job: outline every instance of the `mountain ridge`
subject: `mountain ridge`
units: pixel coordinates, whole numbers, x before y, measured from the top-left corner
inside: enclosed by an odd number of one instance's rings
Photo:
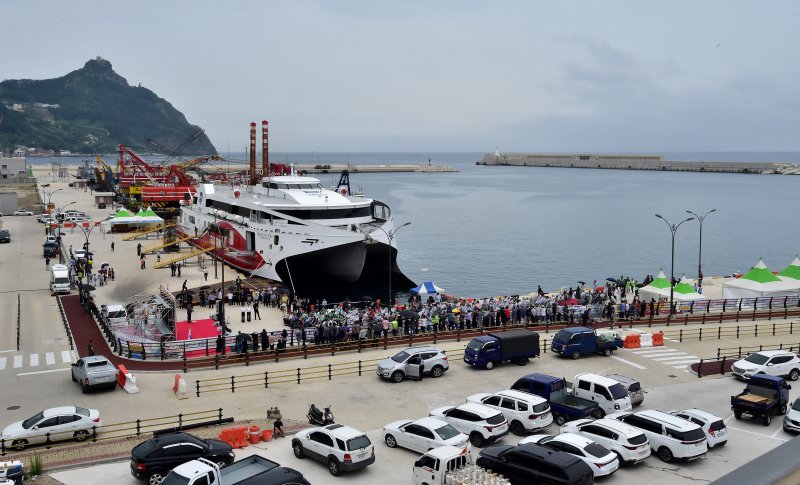
[[[56,78],[38,80],[28,79],[0,81],[0,148],[7,150],[20,146],[59,151],[64,150],[85,153],[103,153],[114,152],[119,144],[131,146],[144,151],[177,155],[210,155],[218,152],[199,126],[190,124],[182,113],[170,103],[147,88],[131,86],[125,78],[114,71],[111,62],[99,57],[86,62],[83,67]]]

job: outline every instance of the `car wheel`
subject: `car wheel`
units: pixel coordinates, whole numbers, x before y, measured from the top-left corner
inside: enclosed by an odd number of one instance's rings
[[[485,366],[486,371],[487,370],[491,370],[493,369],[495,365],[493,361],[488,361]]]
[[[82,441],[86,440],[89,436],[89,432],[86,430],[79,430],[74,433],[74,439],[78,441]]]
[[[230,463],[226,460],[220,458],[216,460],[216,463],[219,468],[223,468],[229,465]]]
[[[83,394],[87,394],[88,392],[88,388],[82,381],[81,384],[81,390]]]
[[[152,472],[148,475],[147,481],[148,485],[161,485],[165,477],[164,473],[159,470]]]
[[[735,419],[737,420],[741,419],[742,413],[740,412],[735,412],[734,415]]]
[[[21,440],[15,440],[12,442],[12,446],[15,450],[20,451],[24,450],[28,445],[28,441],[24,439],[19,439]]]
[[[77,378],[76,380],[75,376],[73,372],[71,372],[71,377],[73,382],[77,382]]]
[[[786,404],[782,404],[779,411],[779,415],[785,415],[788,409]]]
[[[385,442],[387,446],[391,448],[395,448],[397,445],[396,439],[390,434],[387,434],[385,438]]]
[[[673,459],[673,455],[670,449],[666,447],[661,447],[658,451],[658,455],[660,459],[666,463],[670,463]]]
[[[610,349],[605,349],[602,351],[602,355],[606,357],[607,357],[611,356],[612,352]]]
[[[572,359],[574,360],[578,360],[582,356],[580,351],[575,351],[572,355]]]
[[[341,472],[338,460],[335,458],[330,458],[328,461],[328,469],[331,475],[334,476],[339,476]]]
[[[391,380],[395,383],[399,383],[403,381],[404,377],[404,376],[403,372],[399,371],[395,371],[391,376]]]
[[[771,423],[772,416],[771,413],[767,413],[764,417],[763,419],[763,423],[765,426],[769,426]]]
[[[793,369],[790,373],[788,377],[789,377],[789,380],[793,381],[797,381],[800,376],[800,369]]]
[[[606,414],[604,410],[605,409],[599,408],[598,409],[594,414],[594,415],[596,419],[600,419],[604,418]]]
[[[522,436],[526,434],[526,430],[523,424],[519,421],[513,421],[510,426],[510,429],[512,433],[518,436]]]
[[[295,457],[301,460],[304,456],[303,446],[299,442],[295,442],[293,445],[293,452]]]
[[[529,360],[527,357],[521,357],[517,359],[516,364],[520,366],[524,366],[528,364]]]
[[[470,440],[474,447],[482,447],[484,444],[485,440],[483,436],[479,433],[477,432],[473,432],[470,436]]]
[[[435,366],[434,366],[431,372],[431,375],[436,378],[441,377],[443,373],[443,369],[441,366],[437,365]]]
[[[563,426],[561,425],[565,424],[566,420],[564,416],[560,414],[557,414],[554,419],[556,423],[559,426]]]

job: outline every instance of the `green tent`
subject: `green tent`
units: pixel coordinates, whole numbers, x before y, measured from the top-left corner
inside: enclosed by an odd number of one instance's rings
[[[140,209],[135,215],[134,217],[144,217],[144,211]]]
[[[114,217],[118,218],[123,217],[132,217],[131,213],[128,211],[123,207],[116,213]]]
[[[792,263],[777,275],[785,280],[788,279],[800,280],[800,259],[796,256]]]
[[[683,276],[673,289],[674,297],[677,300],[695,300],[704,299],[705,297],[698,293],[693,286],[686,282],[685,276]]]
[[[669,289],[670,285],[670,281],[666,277],[662,269],[657,276],[648,286],[649,286],[661,289]]]
[[[142,215],[146,217],[157,217],[157,214],[149,207],[144,211]]]
[[[652,298],[657,300],[661,298],[669,297],[670,291],[670,281],[668,280],[661,269],[656,278],[647,285],[639,289],[640,295],[644,301],[650,300]]]
[[[758,263],[748,272],[743,275],[739,280],[748,280],[762,284],[772,282],[777,282],[781,281],[778,277],[773,274],[765,264],[761,258]]]

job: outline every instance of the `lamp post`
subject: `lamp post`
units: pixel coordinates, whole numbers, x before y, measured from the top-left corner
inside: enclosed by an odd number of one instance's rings
[[[91,224],[87,227],[89,228],[81,226],[81,229],[85,237],[85,243],[83,248],[86,253],[86,260],[85,265],[86,267],[84,272],[86,279],[87,285],[89,282],[89,276],[90,270],[89,261],[93,261],[90,250],[90,246],[89,237],[92,231],[96,226]]]
[[[388,244],[389,266],[388,294],[389,296],[389,305],[392,306],[394,302],[393,300],[392,285],[393,268],[391,255],[392,243],[396,233],[402,228],[411,224],[411,222],[407,222],[403,224],[392,230],[387,232],[383,228],[379,227],[379,229],[387,236]]]
[[[222,249],[221,276],[222,274],[221,289],[222,296],[218,315],[218,321],[223,329],[226,329],[225,318],[225,302],[226,294],[224,284],[224,262],[225,240],[223,230],[217,223],[215,217],[215,223],[209,226],[209,231],[217,234],[213,236],[215,247],[214,255],[215,259],[215,279],[216,277],[216,240],[218,235],[223,235],[221,249]]]
[[[676,225],[675,224],[671,224],[662,216],[658,214],[655,214],[656,217],[664,220],[667,224],[671,232],[672,239],[671,262],[670,294],[670,314],[674,313],[673,301],[674,299],[674,267],[675,245],[675,235],[678,228],[684,223],[695,219],[692,217],[688,218],[682,221]]]
[[[716,211],[716,209],[712,209],[702,216],[701,216],[691,211],[685,211],[694,216],[699,222],[700,227],[699,240],[699,246],[698,269],[698,287],[702,288],[702,269],[701,265],[702,259],[702,239],[703,223],[705,218],[710,214]]]
[[[49,212],[49,207],[52,195],[57,192],[65,189],[61,188],[53,191],[42,191],[47,197],[47,204],[45,208],[45,212]]]
[[[73,201],[65,205],[59,209],[56,214],[57,226],[57,231],[56,240],[58,248],[59,259],[59,263],[63,265],[64,261],[63,253],[61,250],[61,223],[63,218],[62,214],[65,208],[77,202]],[[49,206],[49,197],[48,199],[48,208]]]

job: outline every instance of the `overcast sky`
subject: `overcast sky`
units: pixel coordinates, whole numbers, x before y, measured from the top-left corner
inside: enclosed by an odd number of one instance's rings
[[[332,0],[250,1],[212,0],[62,1],[1,0],[0,17],[3,47],[0,51],[0,78],[53,78],[79,68],[89,59],[102,55],[133,85],[140,83],[172,103],[191,122],[204,128],[219,150],[242,151],[248,142],[248,122],[270,120],[270,149],[278,151],[493,151],[497,144],[505,151],[797,151],[800,120],[800,1],[540,1]]]

